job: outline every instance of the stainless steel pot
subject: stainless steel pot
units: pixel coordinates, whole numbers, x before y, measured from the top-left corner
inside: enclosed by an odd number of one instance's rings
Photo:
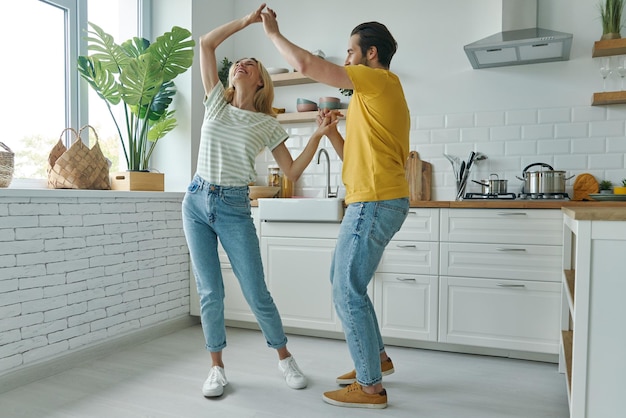
[[[525,167],[522,174],[524,178],[516,177],[520,180],[524,181],[523,192],[529,194],[561,194],[565,193],[565,182],[575,176],[565,177],[565,171],[558,171],[553,169],[549,164],[543,163],[534,163]],[[535,166],[540,166],[548,170],[532,171],[528,171],[528,169]]]
[[[503,194],[507,193],[507,184],[508,180],[500,180],[497,174],[490,174],[490,178],[479,181],[473,180],[472,181],[482,186],[481,194]]]

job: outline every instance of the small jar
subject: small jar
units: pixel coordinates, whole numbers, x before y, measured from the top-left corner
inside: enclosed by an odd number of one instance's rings
[[[268,166],[268,186],[273,187],[281,187],[282,183],[282,177],[279,166],[275,165],[276,166]]]

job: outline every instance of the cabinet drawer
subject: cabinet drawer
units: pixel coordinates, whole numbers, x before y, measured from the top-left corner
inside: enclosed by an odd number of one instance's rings
[[[439,339],[443,342],[553,354],[557,354],[560,336],[560,311],[561,291],[559,283],[536,282],[513,280],[496,281],[487,279],[442,277],[440,279],[440,306]]]
[[[552,209],[533,209],[529,210],[519,209],[441,209],[441,241],[487,243],[512,243],[521,244],[562,245],[562,214],[560,210]]]
[[[415,340],[437,341],[438,281],[437,276],[429,276],[397,274],[376,273],[374,283],[374,303],[377,314],[382,335],[386,337],[391,337]]]
[[[437,242],[398,241],[392,240],[385,249],[381,260],[377,268],[377,272],[417,274],[438,274],[438,255],[439,251]]]
[[[406,219],[401,228],[394,237],[395,240],[422,241],[439,241],[439,209],[410,208]]]
[[[440,275],[464,277],[475,277],[501,279],[516,279],[536,281],[549,281],[560,282],[562,275],[562,247],[558,246],[495,244],[477,244],[451,243],[441,242],[440,247]]]

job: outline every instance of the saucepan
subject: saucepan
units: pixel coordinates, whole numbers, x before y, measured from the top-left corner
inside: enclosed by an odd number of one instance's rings
[[[525,167],[522,174],[524,178],[516,177],[520,180],[524,181],[523,192],[531,194],[558,194],[565,193],[565,182],[575,176],[565,177],[565,171],[554,170],[549,164],[543,163],[534,163]],[[538,171],[529,171],[530,168],[535,166],[540,166],[542,169]]]
[[[508,180],[500,180],[498,175],[494,173],[489,175],[489,179],[484,179],[480,181],[472,180],[474,182],[482,186],[482,194],[503,194],[507,193],[507,184]]]

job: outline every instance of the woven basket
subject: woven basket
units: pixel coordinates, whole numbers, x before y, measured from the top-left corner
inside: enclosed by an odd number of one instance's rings
[[[9,186],[12,180],[14,171],[14,154],[9,147],[4,144],[5,143],[0,142],[0,161],[0,187],[5,188]]]

